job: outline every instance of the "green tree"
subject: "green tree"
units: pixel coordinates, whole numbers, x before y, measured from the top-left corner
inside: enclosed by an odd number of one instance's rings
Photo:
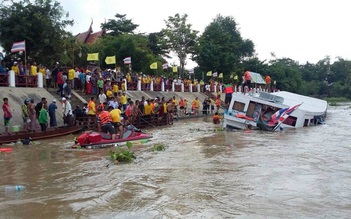
[[[10,53],[13,42],[16,42],[26,40],[26,52],[28,59],[41,63],[50,64],[56,60],[59,60],[61,54],[64,50],[64,39],[68,34],[64,29],[66,26],[74,24],[72,20],[68,20],[68,13],[65,13],[59,2],[51,0],[35,0],[33,4],[30,0],[24,0],[17,2],[13,0],[4,2],[2,2],[0,6],[0,42],[6,53]],[[15,56],[19,54],[14,54]]]
[[[109,19],[107,23],[103,23],[101,24],[101,28],[106,30],[109,35],[116,36],[123,34],[133,34],[135,29],[140,25],[138,25],[133,23],[131,19],[126,19],[126,15],[124,14],[118,14],[118,12],[115,16],[116,19]]]
[[[163,33],[161,32],[157,32],[153,33],[150,33],[148,36],[148,42],[149,40],[148,46],[153,53],[154,55],[159,56],[164,56],[168,58],[170,58],[170,57],[167,53],[167,45],[162,41]]]
[[[210,71],[210,70],[224,73],[224,77],[228,77],[230,72],[238,70],[237,68],[244,59],[253,56],[254,50],[254,45],[252,41],[248,39],[243,39],[241,36],[234,18],[230,17],[225,17],[218,15],[205,29],[198,42],[194,59],[199,65],[204,72]]]
[[[136,72],[152,73],[149,67],[151,63],[157,60],[157,59],[152,53],[148,46],[148,37],[140,34],[136,35],[132,35],[125,34],[118,36],[107,36],[98,40],[95,44],[90,45],[86,48],[88,53],[99,52],[100,58],[108,56],[116,56],[117,61],[116,65],[121,67],[124,72],[129,72],[128,66],[124,65],[123,58],[130,56],[132,59],[132,70]],[[100,62],[103,68],[113,66],[107,66],[103,59],[101,59]]]
[[[187,23],[187,19],[188,15],[186,14],[182,15],[182,16],[177,13],[174,17],[170,16],[169,15],[168,20],[165,20],[166,28],[162,29],[163,37],[163,44],[167,44],[168,52],[174,52],[179,59],[180,64],[179,67],[179,74],[182,78],[184,73],[184,68],[188,54],[194,54],[194,47],[196,43],[198,31],[191,29],[192,25]]]

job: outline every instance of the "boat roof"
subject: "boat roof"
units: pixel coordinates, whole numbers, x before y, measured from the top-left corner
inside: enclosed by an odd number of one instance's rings
[[[318,112],[322,113],[326,111],[327,109],[327,101],[315,98],[297,94],[285,91],[279,91],[271,94],[284,98],[283,104],[285,105],[292,106],[302,103],[304,103],[298,108],[301,110],[312,112]]]
[[[256,72],[249,71],[249,72],[251,76],[252,83],[259,84],[266,84],[264,79],[260,73],[256,73]]]

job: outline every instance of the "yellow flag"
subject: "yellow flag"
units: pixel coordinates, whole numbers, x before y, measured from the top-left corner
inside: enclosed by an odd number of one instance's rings
[[[206,74],[206,76],[212,76],[212,71],[208,71]]]
[[[157,69],[157,62],[155,62],[150,65],[150,69]]]
[[[178,70],[177,66],[175,66],[174,65],[173,70],[174,73],[178,72]]]
[[[99,58],[99,53],[90,53],[89,55],[88,53],[87,60],[88,61],[93,61],[97,60],[98,62]]]
[[[219,78],[223,78],[223,73],[220,73],[218,77]]]
[[[115,64],[116,62],[116,56],[107,56],[105,59],[105,63],[108,64]]]

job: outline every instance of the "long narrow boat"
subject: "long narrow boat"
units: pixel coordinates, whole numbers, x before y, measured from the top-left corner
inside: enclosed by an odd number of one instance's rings
[[[62,126],[54,128],[50,128],[43,132],[42,131],[30,132],[12,132],[10,135],[6,134],[0,134],[0,144],[10,143],[24,140],[25,139],[31,138],[31,140],[36,140],[45,139],[62,136],[75,133],[81,131],[81,127],[79,126]]]
[[[116,140],[112,140],[111,135],[109,134],[89,131],[82,134],[77,138],[75,144],[70,147],[73,149],[78,149],[83,148],[90,149],[94,149],[110,147],[119,145],[120,143],[131,142],[132,142],[149,139],[153,137],[152,134],[145,133],[139,130],[127,130],[123,135],[121,139],[117,133]]]

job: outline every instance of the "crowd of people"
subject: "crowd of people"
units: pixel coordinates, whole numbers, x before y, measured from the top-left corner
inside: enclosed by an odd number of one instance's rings
[[[13,62],[11,68],[15,73],[15,75],[23,75],[28,74],[35,77],[40,71],[45,79],[45,88],[54,88],[62,101],[63,120],[65,125],[73,125],[84,116],[89,116],[92,121],[94,116],[103,128],[104,120],[100,119],[99,112],[109,111],[114,129],[121,133],[120,128],[122,121],[126,121],[131,124],[135,124],[139,117],[147,118],[148,121],[157,119],[156,125],[160,125],[161,118],[166,118],[166,124],[172,124],[174,117],[186,115],[199,115],[200,107],[201,103],[197,97],[189,103],[187,99],[181,98],[178,100],[174,97],[170,99],[156,97],[151,99],[132,100],[126,96],[126,89],[125,84],[134,88],[140,79],[142,90],[149,90],[152,81],[155,87],[160,87],[161,82],[164,82],[166,90],[170,90],[173,83],[177,85],[183,84],[187,86],[199,84],[202,92],[211,92],[215,86],[218,95],[215,99],[207,98],[202,102],[202,114],[212,114],[217,113],[214,117],[214,123],[218,123],[218,114],[221,104],[219,87],[223,86],[222,90],[226,96],[225,101],[228,106],[234,89],[232,85],[225,87],[219,82],[211,80],[206,84],[202,81],[187,79],[168,79],[161,76],[156,77],[143,74],[124,74],[116,69],[109,69],[101,70],[99,67],[89,66],[85,69],[81,68],[61,67],[58,61],[51,69],[42,65],[37,66],[35,62],[30,65],[29,72],[26,73],[23,63]],[[56,114],[57,107],[55,98],[49,105],[44,97],[43,97],[40,103],[35,104],[33,99],[25,99],[22,107],[23,131],[35,131],[36,124],[40,125],[42,131],[46,130],[48,126],[53,127],[57,127]],[[92,96],[90,101],[82,107],[77,106],[73,110],[70,102],[72,89],[80,91]],[[12,116],[9,110],[8,98],[5,104],[5,98],[3,107],[6,132],[8,132],[9,121]],[[251,88],[251,75],[247,70],[243,77],[243,87],[248,89]],[[265,78],[266,85],[266,89],[270,91],[271,78],[267,74]]]

